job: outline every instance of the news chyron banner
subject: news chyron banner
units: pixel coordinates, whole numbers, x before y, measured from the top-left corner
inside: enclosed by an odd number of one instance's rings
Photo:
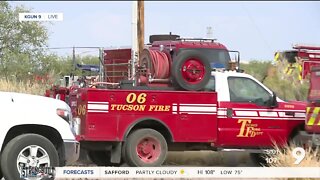
[[[50,171],[52,178],[57,179],[107,179],[124,178],[128,179],[133,178],[137,179],[148,178],[220,178],[236,178],[234,179],[242,178],[246,179],[247,178],[313,178],[320,179],[320,167],[147,167],[78,167],[55,167],[54,172]],[[25,176],[24,179],[30,179]],[[24,175],[28,175],[28,173],[24,173]],[[30,176],[33,174],[29,174],[29,178]],[[36,175],[36,173],[32,175]]]

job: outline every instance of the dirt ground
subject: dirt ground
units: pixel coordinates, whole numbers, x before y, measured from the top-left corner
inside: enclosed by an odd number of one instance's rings
[[[187,151],[183,152],[169,152],[166,160],[162,166],[195,166],[197,167],[208,166],[233,167],[258,167],[259,165],[252,161],[248,153],[236,152],[224,152],[204,151]],[[73,165],[77,166],[96,166],[86,158],[82,157],[82,160]],[[122,166],[126,166],[125,164]]]
[[[251,160],[248,153],[232,152],[224,152],[202,151],[187,151],[185,152],[170,152],[167,157],[167,159],[165,163],[166,165],[183,166],[211,166],[232,167],[255,167],[259,165],[251,161]]]

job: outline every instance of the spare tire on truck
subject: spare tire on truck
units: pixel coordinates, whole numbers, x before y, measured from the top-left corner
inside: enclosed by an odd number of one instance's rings
[[[198,51],[196,50],[185,50],[181,52],[173,59],[173,63],[171,69],[171,74],[173,81],[174,86],[177,86],[183,89],[192,91],[193,90],[200,90],[204,88],[210,79],[211,73],[211,69],[209,59]]]

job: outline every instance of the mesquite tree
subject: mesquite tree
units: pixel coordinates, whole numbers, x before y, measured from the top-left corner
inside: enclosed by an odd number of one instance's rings
[[[12,7],[8,2],[4,1],[0,1],[0,76],[5,77],[6,81],[7,80],[12,77],[19,79],[23,79],[27,76],[38,71],[41,71],[45,66],[42,62],[44,55],[44,48],[47,44],[48,36],[47,30],[44,25],[40,22],[23,21],[19,21],[19,13],[28,12],[31,11],[22,6]]]

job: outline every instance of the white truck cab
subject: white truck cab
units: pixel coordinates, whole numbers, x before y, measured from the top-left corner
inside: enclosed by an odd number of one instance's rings
[[[244,73],[240,73],[235,71],[227,71],[221,70],[223,71],[213,71],[211,75],[212,75],[211,79],[209,80],[212,81],[208,83],[208,88],[210,88],[214,87],[214,91],[218,92],[218,97],[219,101],[233,101],[237,98],[244,98],[244,93],[256,93],[257,98],[258,97],[263,98],[263,100],[267,100],[271,95],[272,97],[273,92],[263,84],[256,79],[252,76],[248,74]],[[277,97],[277,102],[282,102],[284,101]],[[214,86],[212,85],[215,84]]]
[[[75,138],[75,133],[71,125],[72,117],[70,108],[65,102],[51,98],[33,95],[0,91],[1,124],[0,129],[1,167],[0,176],[4,176],[7,180],[20,179],[20,171],[21,167],[53,167],[62,166],[77,161],[79,154],[79,144]]]

